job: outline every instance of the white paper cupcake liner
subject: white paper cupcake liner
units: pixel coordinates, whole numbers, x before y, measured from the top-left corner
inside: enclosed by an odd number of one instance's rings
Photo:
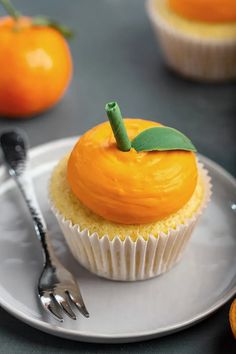
[[[205,170],[201,167],[202,174],[205,181],[205,196],[201,206],[193,218],[186,220],[185,224],[181,224],[176,230],[172,229],[166,234],[162,232],[155,237],[151,234],[146,241],[141,235],[134,242],[128,235],[123,242],[117,235],[112,241],[107,235],[99,237],[98,233],[90,233],[88,229],[80,230],[79,225],[72,225],[71,221],[65,219],[55,208],[51,200],[52,209],[57,219],[66,241],[75,259],[88,270],[98,275],[112,280],[129,281],[142,280],[154,277],[171,269],[181,258],[194,228],[199,217],[209,201],[211,193],[211,187],[210,178]]]
[[[188,78],[204,81],[220,81],[236,79],[236,67],[235,63],[236,57],[236,38],[231,40],[217,39],[216,40],[203,38],[182,32],[175,27],[161,16],[153,6],[154,0],[147,0],[147,11],[162,50],[168,65],[177,72]]]

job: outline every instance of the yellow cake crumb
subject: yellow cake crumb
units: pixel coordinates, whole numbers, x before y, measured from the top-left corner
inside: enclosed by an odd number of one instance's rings
[[[147,224],[135,225],[124,225],[114,223],[103,218],[95,214],[82,204],[73,194],[67,181],[66,174],[68,156],[65,156],[58,164],[53,171],[49,186],[49,196],[53,205],[66,220],[70,220],[73,225],[78,224],[81,230],[88,229],[90,234],[97,232],[100,237],[107,235],[111,241],[115,236],[119,236],[123,241],[128,235],[135,241],[140,236],[147,240],[150,234],[157,237],[160,232],[167,233],[170,228],[175,229],[178,225],[186,223],[186,220],[192,218],[195,213],[199,210],[203,202],[205,194],[205,190],[203,178],[200,173],[197,185],[194,193],[188,203],[176,213],[160,221]]]
[[[168,0],[153,0],[153,7],[158,16],[158,14],[176,29],[182,32],[182,33],[192,35],[196,37],[204,38],[214,40],[236,40],[236,23],[232,22],[228,23],[210,23],[197,21],[186,19],[180,16],[173,11],[168,5]]]

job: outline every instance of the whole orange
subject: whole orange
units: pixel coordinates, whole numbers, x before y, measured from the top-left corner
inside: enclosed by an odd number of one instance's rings
[[[0,116],[6,117],[19,118],[30,117],[43,111],[51,107],[57,103],[63,95],[70,81],[72,74],[72,61],[70,51],[66,41],[62,35],[55,29],[45,26],[34,26],[30,17],[21,17],[16,21],[10,17],[4,17],[0,19]]]
[[[229,317],[231,329],[236,340],[236,300],[235,298],[231,305],[229,315]]]

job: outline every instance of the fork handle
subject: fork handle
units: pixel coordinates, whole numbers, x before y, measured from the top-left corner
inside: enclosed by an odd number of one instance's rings
[[[44,264],[51,264],[51,256],[53,251],[50,243],[48,237],[48,233],[46,223],[39,206],[35,193],[31,177],[26,171],[22,172],[19,176],[14,170],[10,168],[9,173],[16,183],[25,201],[30,213],[32,217],[34,228],[37,236],[41,243],[44,260]]]

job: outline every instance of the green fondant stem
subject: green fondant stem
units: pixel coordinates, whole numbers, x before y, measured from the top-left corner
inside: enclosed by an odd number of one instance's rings
[[[116,141],[118,149],[122,151],[129,151],[131,148],[131,143],[128,137],[127,133],[121,113],[118,105],[117,102],[110,102],[106,104],[105,109]]]

